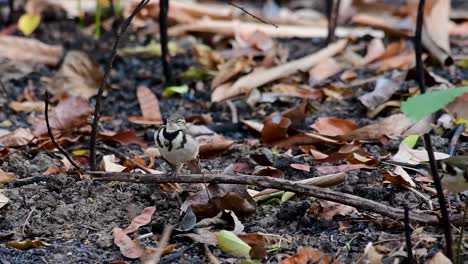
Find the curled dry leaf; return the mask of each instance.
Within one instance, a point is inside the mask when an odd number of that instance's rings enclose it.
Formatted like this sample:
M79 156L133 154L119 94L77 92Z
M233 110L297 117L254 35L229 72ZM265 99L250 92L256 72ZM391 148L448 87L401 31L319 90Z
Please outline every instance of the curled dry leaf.
M6 196L1 193L0 194L0 208L1 208L7 204L9 200Z
M364 58L364 59L366 63L370 63L381 56L385 53L385 47L383 42L382 39L378 38L375 38L371 40L368 45L366 54Z
M301 104L283 112L282 113L283 117L287 118L291 120L291 128L302 129L304 128L304 122L308 114L309 115L314 110L313 106L310 104L308 99L304 99Z
M142 117L138 117L134 116L128 118L130 122L139 124L152 125L159 125L163 124L163 119L160 110L159 101L157 97L148 87L140 86L136 90L138 100L142 114Z
M269 176L277 178L282 178L284 177L284 173L280 170L274 167L270 166L257 166L254 171L253 174L253 175L262 176Z
M270 143L275 142L281 139L286 138L288 129L291 124L291 120L290 119L285 117L280 114L277 114L272 117L265 120L261 134L262 140L266 143Z
M106 172L121 172L125 170L127 168L117 163L118 161L115 156L115 155L111 154L113 155L107 155L103 156L101 165L101 169Z
M327 58L327 59L318 64L312 68L309 72L309 83L310 85L314 85L323 81L332 76L336 74L342 70L342 67L335 59L331 58Z
M57 66L63 53L63 49L61 46L49 45L37 40L28 38L4 35L0 35L0 46L2 47L0 50L0 58L7 58L16 61L20 61L32 63L44 63L51 66Z
M8 147L18 146L22 146L27 144L31 142L34 138L34 136L29 129L23 128L18 128L18 129L14 131L0 136L0 144L2 144Z
M0 169L0 184L6 184L11 182L15 180L16 179L16 175L13 173L6 172Z
M62 65L57 75L51 78L44 78L44 81L48 84L48 88L51 93L55 95L59 95L80 96L88 99L97 94L99 86L103 79L104 73L102 69L95 59L85 52L79 51L69 51L65 57Z
M340 216L344 216L352 214L357 212L356 208L349 206L329 201L319 200L318 201L318 202L311 206L308 210L309 213L313 214L316 218L328 221L331 221L334 217L338 215Z
M429 158L426 150L424 149L412 149L407 145L403 143L399 144L399 149L397 153L392 158L392 160L399 162L407 163L412 164L420 164L420 163L429 161ZM444 159L450 157L450 155L444 153L438 152L434 152L434 156L436 160L439 160Z
M379 106L386 102L392 97L394 93L398 91L401 85L404 81L406 74L398 74L390 79L386 77L382 77L377 80L374 90L359 97L360 102L367 107L368 110L373 110Z
M292 264L313 263L321 263L340 264L340 262L336 260L332 257L324 254L318 250L310 247L301 247L300 249L299 247L297 254L296 254L285 259L280 263L283 264Z
M347 119L342 119L331 117L327 117L325 118L320 118L310 127L316 130L319 134L327 136L339 136L344 135L358 128L354 121Z
M415 60L414 51L412 47L407 43L403 41L395 42L388 45L384 53L380 57L376 58L372 64L369 67L376 69L379 72L384 72L393 69L407 70L415 65Z
M403 114L395 114L380 121L374 124L368 125L354 130L340 137L340 139L345 140L375 140L379 138L384 135L390 137L398 137L404 134L414 123L408 118Z
M436 1L430 1L428 5L426 6L424 16L424 32L426 36L440 48L448 55L451 54L449 37L450 21L450 17L449 19L451 5L449 0L440 0ZM425 44L427 47L427 42ZM444 61L441 62L444 64Z
M390 182L396 186L404 186L415 187L416 185L407 172L400 166L396 166L395 171L391 172L387 170L382 170L378 171L384 176L384 181Z
M219 155L230 148L234 143L234 141L226 138L220 135L215 135L211 136L199 136L195 139L200 143L200 147L199 154L201 158L205 158L214 157Z
M131 222L131 223L123 232L127 234L135 232L139 227L146 225L151 222L151 219L157 208L153 207L146 207L142 212L142 213L134 218Z
M146 147L147 143L141 138L136 135L134 131L121 131L117 132L109 131L102 131L98 134L98 138L102 140L102 141L106 141L117 142L123 144L123 145L136 144L142 147Z
M224 63L218 66L219 70L212 82L211 87L215 88L224 83L228 81L232 78L237 75L254 65L254 62L251 57L241 56L242 57L233 58Z
M122 255L123 255L128 258L134 259L138 258L143 255L144 251L144 249L138 244L129 237L121 228L115 227L113 230L114 240L114 244L118 246Z
M88 117L94 112L94 107L85 98L76 96L72 96L66 98L60 102L55 108L49 115L49 120L50 126L53 131L62 133L63 134L67 134L88 124ZM47 128L45 120L37 124L34 133L37 136L42 136L47 135Z

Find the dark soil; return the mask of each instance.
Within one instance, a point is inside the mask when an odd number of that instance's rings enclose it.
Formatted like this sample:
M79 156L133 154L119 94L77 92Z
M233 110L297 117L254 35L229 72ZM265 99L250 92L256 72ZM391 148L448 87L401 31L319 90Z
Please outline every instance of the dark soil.
M112 229L117 226L123 228L146 207L154 205L157 209L150 225L140 228L138 234L144 234L156 230L162 225L177 224L180 219L179 207L173 194L162 192L159 187L127 183L100 183L70 175L53 175L33 183L22 185L12 183L2 190L11 201L0 210L0 263L115 263L119 261L136 262L124 258L113 242ZM395 239L397 247L404 246L404 232L402 224L378 215L361 212L349 216L337 217L332 221L319 220L307 211L315 201L308 197L298 195L281 205L259 204L256 214L241 219L247 233L260 232L281 235L291 240L291 243L284 243L279 251L270 252L268 262L278 263L278 257L294 254L299 246L311 246L339 259L342 263L354 263L362 255L368 242L375 242L385 239ZM117 57L110 79L113 88L103 100L103 115L112 116L114 120L101 124L107 129L117 131L132 129L151 143L153 130L129 123L127 116L141 115L135 92L139 85L147 86L161 98L164 91L161 61L157 58L133 57ZM160 100L162 114L166 117L171 113L178 112L184 115L210 113L216 123L211 128L238 142L231 149L215 159L201 161L205 170L221 171L231 163L247 158L252 164L256 164L250 156L263 146L252 146L246 143L247 139L259 138L258 134L241 125L230 125L231 116L226 104L210 104L209 81L201 90L194 89L196 83L190 83L191 91L180 97ZM412 192L382 183L382 177L377 170L350 171L348 181L334 189L397 207L408 205L413 208L427 209L421 199ZM79 49L93 54L101 65L106 64L114 38L111 33L105 33L100 42L80 32L75 21L50 22L42 24L33 37L50 44L64 45L68 49ZM40 175L52 164L59 162L55 156L39 150L26 148L8 157L1 165L1 170L14 172L19 179ZM360 126L371 122L366 117L366 109L353 97L342 100L328 101L320 105L320 109L308 117L305 125L309 127L318 117L331 116L354 119ZM202 245L186 239L177 238L172 241L177 243L176 249L162 259L161 263L208 263ZM28 82L32 81L36 94L41 98L45 85L39 80L43 76L53 76L58 69L42 66L23 78L10 81L4 85L13 91L9 100L16 100ZM274 152L272 165L283 171L286 179L298 180L320 175L314 169L309 173L290 168L291 163L315 164L308 155L295 158ZM241 119L261 118L271 113L287 109L299 104L301 100L292 100L285 103L265 104L253 109L242 101L236 103ZM22 251L5 245L6 241L36 239L46 242L51 246ZM16 114L7 107L2 107L0 117L4 116L12 122L11 130L21 127L29 127L27 114ZM177 75L196 63L190 52L172 58L173 73ZM370 144L365 147L376 156L397 152L398 140L388 145ZM433 138L436 150L446 153L451 135ZM136 32L130 32L122 42L122 46L129 46L134 42L142 44L146 41ZM131 156L143 153L143 149L137 146L110 145ZM308 54L322 45L321 40L298 41ZM468 73L457 69L454 76L441 68L438 73L449 79L460 80L466 79ZM230 256L222 253L217 247L209 247L221 261L229 261ZM429 249L426 259L443 246L439 238ZM458 152L462 154L468 151L467 139L462 137ZM438 229L429 226L424 231L438 238L442 232ZM372 86L352 88L359 89L358 95ZM346 224L349 228L340 231L339 227ZM151 245L150 238L142 242ZM258 109L265 109L260 115Z

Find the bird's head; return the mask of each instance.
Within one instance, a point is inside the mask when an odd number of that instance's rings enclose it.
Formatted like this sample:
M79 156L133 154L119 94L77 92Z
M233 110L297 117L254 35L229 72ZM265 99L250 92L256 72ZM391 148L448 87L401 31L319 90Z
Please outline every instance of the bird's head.
M178 114L173 114L175 115L170 116L167 121L166 127L168 131L185 130L183 131L187 130L187 125L185 120L184 117Z

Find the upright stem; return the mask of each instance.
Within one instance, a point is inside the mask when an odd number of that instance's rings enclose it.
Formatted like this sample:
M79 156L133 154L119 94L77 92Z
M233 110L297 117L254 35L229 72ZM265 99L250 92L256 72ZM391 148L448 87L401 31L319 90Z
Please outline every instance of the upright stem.
M405 237L406 241L407 257L407 263L413 263L412 243L411 240L411 230L410 223L409 210L408 206L405 206L404 209L404 219Z
M328 20L328 33L327 37L326 42L327 45L334 41L335 37L335 30L336 28L339 15L339 11L341 0L328 0L327 3L326 9Z
M438 167L435 160L430 134L424 134L423 136L425 148L428 153L432 177L437 191L437 195L440 207L442 218L442 226L443 226L446 243L446 256L453 262L454 260L451 229L449 217L446 203L440 178L438 172ZM414 40L416 59L417 81L421 91L421 93L426 93L426 88L424 78L424 68L422 60L422 38L423 26L424 10L425 0L420 0L419 2L415 35Z
M14 0L8 0L9 11L7 20L7 24L12 23L13 21L14 5Z
M168 47L168 32L167 34L168 22L169 0L160 0L160 13L159 15L160 33L161 48L162 54L162 59L163 71L167 86L172 84L172 77L170 63L170 55Z

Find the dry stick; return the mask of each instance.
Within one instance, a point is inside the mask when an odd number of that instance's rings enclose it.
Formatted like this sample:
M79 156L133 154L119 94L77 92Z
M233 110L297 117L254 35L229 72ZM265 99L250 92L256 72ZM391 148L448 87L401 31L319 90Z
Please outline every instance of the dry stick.
M228 1L228 4L239 9L252 17L265 24L268 24L273 26L277 28L278 28L278 25L275 24L264 20L257 16L249 12L244 8L235 4L231 1Z
M456 128L450 143L449 150L449 155L453 157L456 153L456 147L460 136L466 128L466 124L464 123L462 123Z
M95 171L97 168L96 153L96 149L97 127L99 122L100 116L100 111L103 91L113 65L113 62L115 58L119 42L122 35L126 30L134 16L151 0L142 0L126 20L121 24L116 36L109 61L106 67L104 75L99 87L97 96L94 117L92 127L90 142L90 164L91 170Z
M45 108L44 112L47 129L47 130L49 137L54 145L65 157L78 171L83 172L85 171L72 159L68 153L62 146L57 143L51 129L49 121L48 111L49 101L49 96L47 88L45 91L45 96L44 100L45 104Z
M413 263L413 256L411 238L410 221L409 214L409 210L408 206L405 206L404 209L404 217L405 237L406 241L407 257L407 263Z
M135 173L123 173L101 172L87 172L94 177L94 181L117 181L147 184L164 183L200 183L204 182L211 183L222 183L233 184L252 185L265 188L270 188L292 192L317 198L347 205L363 210L376 213L398 220L404 220L403 209L396 208L357 196L334 191L324 188L297 183L287 180L264 176L205 174L206 175L197 174L179 175L175 178L167 177L167 175L162 175ZM423 224L438 225L439 223L438 219L435 215L421 212L410 212L411 221L417 223Z
M452 238L450 222L447 207L440 178L438 174L438 170L434 154L430 135L426 133L423 136L425 148L428 153L432 177L437 191L437 195L440 207L442 218L442 223L444 231L446 243L446 255L453 263L454 259L452 244ZM422 60L422 37L424 10L425 0L419 0L416 29L414 40L416 60L417 80L422 93L426 93L426 88L424 78L424 68Z
M328 33L327 37L326 42L327 45L335 40L335 30L337 26L337 23L339 15L339 9L341 1L339 0L328 0L327 2L327 6L328 26Z
M172 85L173 83L171 71L170 60L170 55L168 47L168 20L169 4L169 0L160 0L159 4L160 4L159 22L160 28L160 37L161 43L162 59L163 71L166 81L166 85Z

